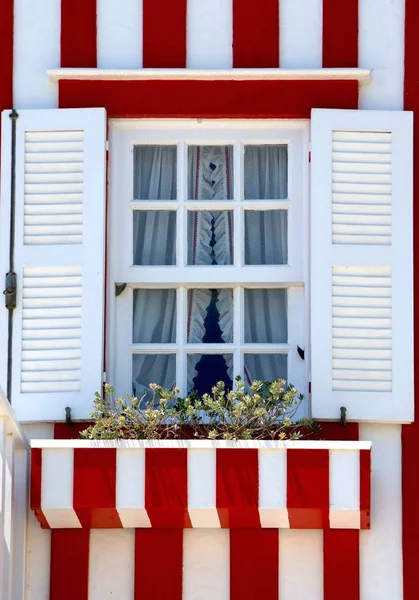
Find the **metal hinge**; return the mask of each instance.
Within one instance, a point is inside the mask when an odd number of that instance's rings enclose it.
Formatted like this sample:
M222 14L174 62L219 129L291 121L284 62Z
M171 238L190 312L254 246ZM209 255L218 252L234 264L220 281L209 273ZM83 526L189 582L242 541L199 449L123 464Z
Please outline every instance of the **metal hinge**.
M3 293L5 296L5 305L6 309L10 310L14 310L16 308L17 296L17 278L16 273L12 272L8 272L6 275L5 285L5 289Z

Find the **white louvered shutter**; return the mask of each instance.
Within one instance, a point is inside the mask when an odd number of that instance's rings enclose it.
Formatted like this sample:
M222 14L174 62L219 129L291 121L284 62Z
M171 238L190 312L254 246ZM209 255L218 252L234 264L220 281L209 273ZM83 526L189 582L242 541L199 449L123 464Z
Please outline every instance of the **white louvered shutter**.
M340 419L340 407L346 407L348 420L408 422L414 419L413 356L413 266L412 217L413 199L412 184L413 174L412 113L383 111L312 110L311 214L311 315L312 411L315 418Z
M100 390L102 377L104 297L105 154L106 114L104 109L53 110L21 110L16 125L16 190L15 271L17 275L17 306L14 313L12 393L11 402L18 418L23 421L60 420L65 419L65 407L71 407L73 419L85 419L91 411L95 392ZM2 114L2 147L0 232L2 241L0 261L3 281L9 266L9 237L11 170L11 124L8 110ZM0 384L6 390L7 311L3 305L1 312L1 333Z

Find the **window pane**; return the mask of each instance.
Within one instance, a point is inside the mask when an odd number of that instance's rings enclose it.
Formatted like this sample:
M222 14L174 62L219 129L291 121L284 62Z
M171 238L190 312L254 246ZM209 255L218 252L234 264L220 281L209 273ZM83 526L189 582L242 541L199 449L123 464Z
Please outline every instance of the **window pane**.
M176 146L142 145L134 146L134 198L138 200L171 200L176 199L177 165Z
M176 211L151 211L135 210L133 213L133 265L172 265L176 264Z
M245 212L245 265L284 265L288 263L288 214L286 210L253 211L249 210Z
M188 198L202 200L223 200L233 198L233 146L189 146L188 153Z
M188 292L188 308L187 337L188 343L231 343L233 340L233 292L231 288L223 289L190 289Z
M225 383L226 389L231 390L233 386L233 355L229 354L225 355L211 354L192 354L187 356L188 380L188 392L195 391L199 394L210 393L213 386L221 380Z
M176 358L174 354L137 354L133 356L133 395L140 399L144 396L146 400L152 400L152 392L149 387L149 383L156 383L166 388L171 389L175 387L176 369Z
M135 289L133 295L133 343L175 343L176 339L176 290L172 289Z
M245 289L245 313L244 317L245 333L245 343L287 343L287 293L285 289Z
M254 381L271 381L277 379L287 379L287 354L245 354L244 358L245 382L250 385Z
M233 211L188 211L188 265L233 265Z
M287 198L287 163L288 161L286 145L249 145L245 147L244 162L244 185L245 199L261 199L270 200Z

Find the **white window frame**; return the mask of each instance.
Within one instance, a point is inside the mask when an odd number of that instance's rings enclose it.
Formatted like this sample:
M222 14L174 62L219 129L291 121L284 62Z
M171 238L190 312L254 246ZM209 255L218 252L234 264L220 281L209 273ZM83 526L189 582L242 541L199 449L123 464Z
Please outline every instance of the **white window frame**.
M188 353L233 353L234 375L243 371L244 351L243 340L244 287L279 287L288 289L288 344L246 344L246 352L270 353L283 352L288 354L288 379L304 394L308 393L309 301L308 263L309 183L309 120L204 120L200 119L158 120L117 120L109 121L108 251L107 342L107 380L114 383L118 393L130 393L132 377L132 363L131 354L135 349L156 353L180 352L180 358L177 362L176 379L182 393L186 392L186 362ZM176 266L132 266L133 223L132 212L136 207L144 209L145 203L150 210L175 210L183 212L183 218L177 218L176 246L181 248L181 240L187 240L187 210L182 210L182 204L190 210L234 210L234 266L188 266L186 242L182 252L177 252ZM201 344L186 344L186 316L187 288L216 287L234 287L234 343L221 345ZM225 201L185 200L187 196L187 145L234 145L234 199ZM155 288L177 288L177 344L132 345L132 291L134 287ZM177 173L177 201L133 202L133 147L138 144L168 144L178 146ZM288 144L288 199L271 201L243 199L242 173L244 161L244 147L248 144ZM244 211L246 209L288 209L288 266L244 266ZM115 283L127 283L127 289L116 298ZM305 361L298 356L297 345L306 350ZM298 413L308 415L308 406L303 406Z

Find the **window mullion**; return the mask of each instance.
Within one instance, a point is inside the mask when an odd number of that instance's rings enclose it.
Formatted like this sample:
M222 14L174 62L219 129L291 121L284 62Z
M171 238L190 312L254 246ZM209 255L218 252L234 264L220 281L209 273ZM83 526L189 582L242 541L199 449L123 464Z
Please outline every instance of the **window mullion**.
M244 287L234 287L234 305L233 337L235 345L233 360L233 369L234 377L238 375L243 376L244 364L243 365L244 359L242 349L244 338Z
M178 349L176 361L176 386L181 389L181 394L186 394L188 390L186 389L187 385L187 358L185 352L185 347L187 340L186 324L187 322L187 288L180 286L177 291L177 327L176 338Z

